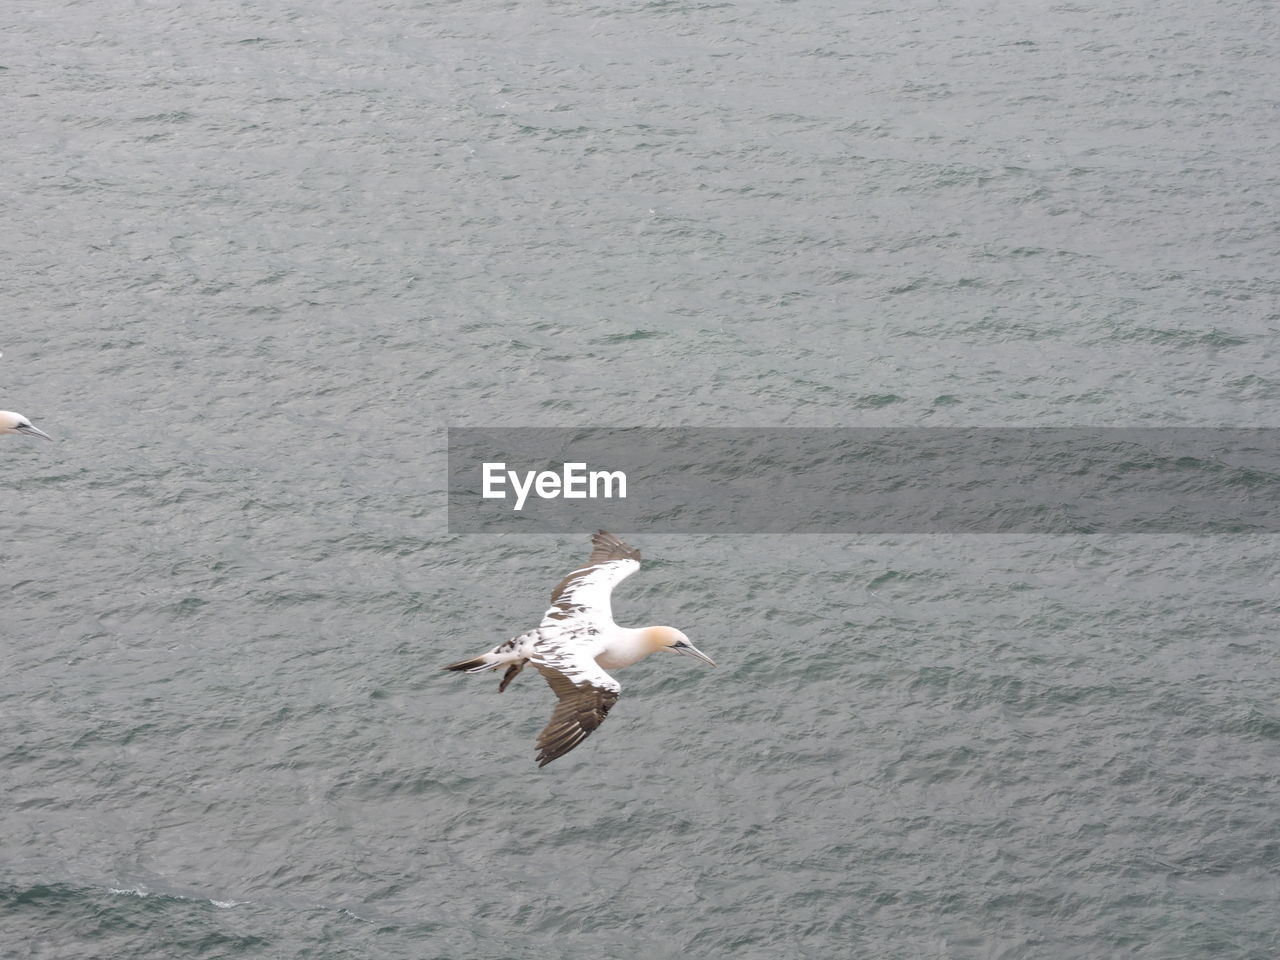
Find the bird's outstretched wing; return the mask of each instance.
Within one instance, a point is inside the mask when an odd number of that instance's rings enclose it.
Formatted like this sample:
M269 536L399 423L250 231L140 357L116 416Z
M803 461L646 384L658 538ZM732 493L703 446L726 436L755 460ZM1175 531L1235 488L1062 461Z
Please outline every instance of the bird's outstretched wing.
M562 626L566 620L582 620L598 627L613 627L610 597L615 585L638 570L640 565L640 552L613 535L601 530L592 536L593 549L586 565L572 571L553 589L550 607L544 615L541 626Z
M609 711L619 698L620 685L588 655L560 649L541 649L530 661L543 676L559 699L549 722L539 736L537 761L540 767L572 750L604 721Z

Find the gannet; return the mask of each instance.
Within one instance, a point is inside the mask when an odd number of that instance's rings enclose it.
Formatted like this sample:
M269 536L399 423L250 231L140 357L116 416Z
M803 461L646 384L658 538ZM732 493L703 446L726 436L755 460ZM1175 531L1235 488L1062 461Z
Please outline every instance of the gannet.
M0 411L0 433L13 433L42 438L48 440L53 440L50 436L33 425L28 418L21 414L9 411Z
M586 565L572 571L553 589L550 606L537 628L509 640L476 657L449 665L443 669L473 673L507 667L498 689L501 693L529 662L543 675L559 700L549 722L537 739L539 768L573 749L601 724L620 695L620 684L606 672L631 665L661 649L697 658L715 667L714 661L694 647L684 632L664 625L634 629L620 627L613 622L610 599L613 587L640 568L640 552L606 531L600 531L592 536L593 548Z

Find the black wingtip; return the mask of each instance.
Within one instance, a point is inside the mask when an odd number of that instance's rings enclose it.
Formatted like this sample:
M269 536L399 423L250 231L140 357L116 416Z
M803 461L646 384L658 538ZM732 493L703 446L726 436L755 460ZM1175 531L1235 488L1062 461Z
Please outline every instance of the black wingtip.
M593 549L588 563L597 563L625 559L640 561L641 555L639 550L631 546L621 539L603 530L599 530L591 537Z

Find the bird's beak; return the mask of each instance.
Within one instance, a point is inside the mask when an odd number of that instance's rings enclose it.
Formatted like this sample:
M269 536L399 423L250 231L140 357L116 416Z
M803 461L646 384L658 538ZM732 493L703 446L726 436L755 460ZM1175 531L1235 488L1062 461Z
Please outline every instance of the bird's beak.
M670 647L674 651L700 660L715 668L715 662L708 656L686 641L679 641Z
M13 428L18 432L24 435L39 437L51 441L53 438L38 428L32 425L27 424Z

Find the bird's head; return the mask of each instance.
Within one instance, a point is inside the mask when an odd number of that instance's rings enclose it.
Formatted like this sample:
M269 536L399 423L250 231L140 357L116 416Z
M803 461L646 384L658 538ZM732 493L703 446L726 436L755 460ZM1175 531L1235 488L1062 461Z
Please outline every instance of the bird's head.
M9 411L0 411L0 433L12 433L52 440L50 436L34 426L29 419L21 414Z
M712 659L697 649L682 631L669 627L660 626L649 628L647 637L654 646L655 650L665 650L686 655L702 661L714 667L715 663Z

